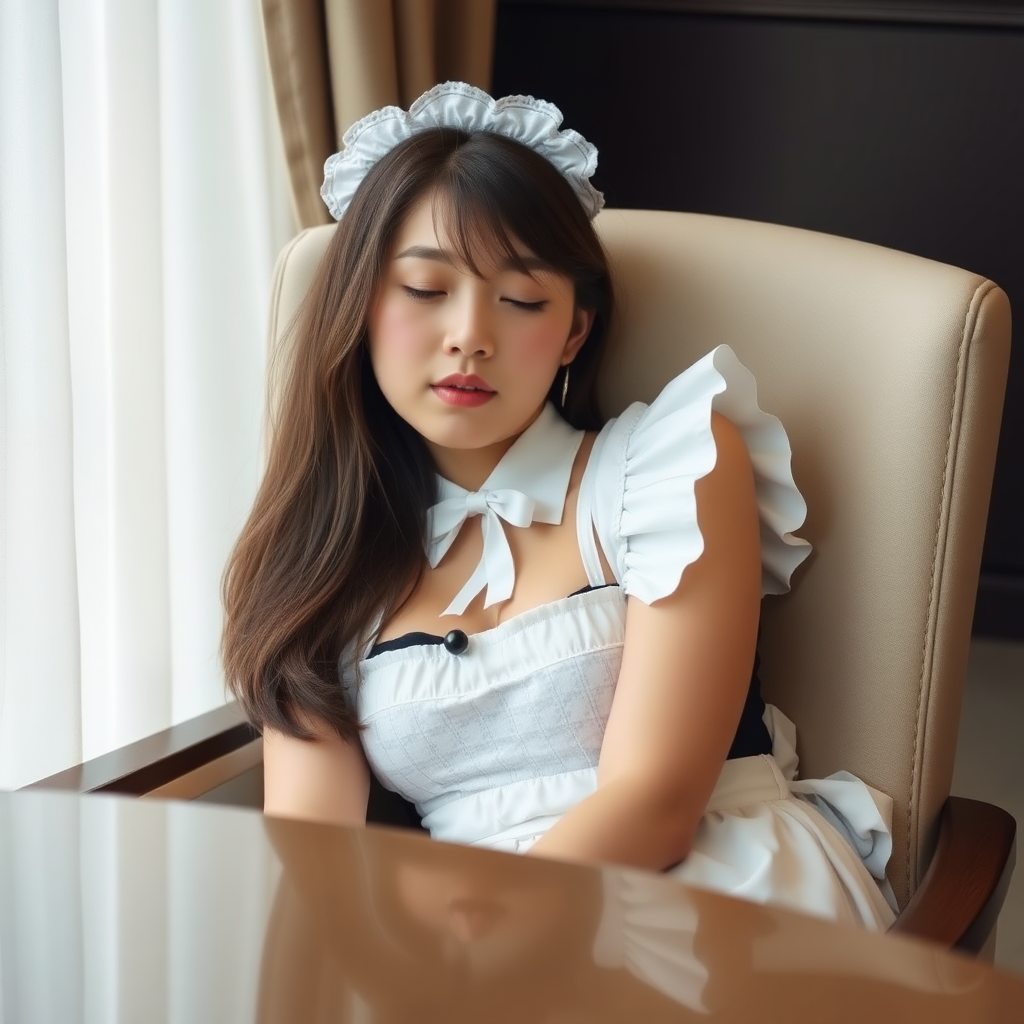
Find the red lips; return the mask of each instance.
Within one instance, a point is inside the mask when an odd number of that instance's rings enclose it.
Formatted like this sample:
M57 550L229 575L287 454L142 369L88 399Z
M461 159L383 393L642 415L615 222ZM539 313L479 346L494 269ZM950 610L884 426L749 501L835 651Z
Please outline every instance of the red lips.
M449 375L431 386L436 388L441 387L475 389L486 392L493 393L493 389L490 388L486 381L475 375L464 375L455 373Z
M431 385L431 389L436 396L447 405L471 408L478 407L490 401L496 394L483 379L475 375L451 374Z

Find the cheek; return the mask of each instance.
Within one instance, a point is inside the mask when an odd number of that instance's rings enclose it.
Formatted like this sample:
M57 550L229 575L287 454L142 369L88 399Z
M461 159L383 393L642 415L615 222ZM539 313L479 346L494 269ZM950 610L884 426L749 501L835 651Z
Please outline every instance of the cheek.
M371 358L375 369L395 361L400 361L413 356L428 343L429 333L425 330L421 315L414 309L395 303L382 303L374 312L369 321L369 343Z
M525 326L521 331L516 344L517 356L523 360L532 363L557 363L561 357L568 334L568 326L557 322L547 321Z

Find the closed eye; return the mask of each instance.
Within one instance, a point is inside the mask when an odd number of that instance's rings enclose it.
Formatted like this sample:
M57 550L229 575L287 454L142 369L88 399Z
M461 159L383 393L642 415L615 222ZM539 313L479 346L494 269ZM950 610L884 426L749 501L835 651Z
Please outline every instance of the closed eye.
M403 286L403 289L408 296L414 299L423 300L428 300L433 299L444 294L442 290L431 290L419 289L409 286Z
M543 300L532 302L528 302L505 297L504 300L515 308L533 312L540 312L547 306L547 300Z

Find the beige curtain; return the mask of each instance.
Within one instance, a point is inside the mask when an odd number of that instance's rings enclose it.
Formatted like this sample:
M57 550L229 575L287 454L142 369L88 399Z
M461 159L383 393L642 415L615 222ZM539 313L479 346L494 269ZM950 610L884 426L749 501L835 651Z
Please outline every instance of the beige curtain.
M395 104L406 106L435 83L460 79L486 89L490 83L496 0L262 0L268 55L284 142L297 223L303 228L330 221L330 217L319 196L325 159L339 148L342 134L354 121L380 106Z

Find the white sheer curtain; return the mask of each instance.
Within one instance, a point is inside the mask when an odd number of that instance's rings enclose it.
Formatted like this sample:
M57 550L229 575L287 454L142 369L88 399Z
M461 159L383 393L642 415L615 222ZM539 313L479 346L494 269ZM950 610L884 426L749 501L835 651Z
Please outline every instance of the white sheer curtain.
M263 389L265 309L274 256L294 230L267 75L257 0L0 0L0 788L17 787L211 708L225 699L217 651L221 621L218 579L256 489Z

